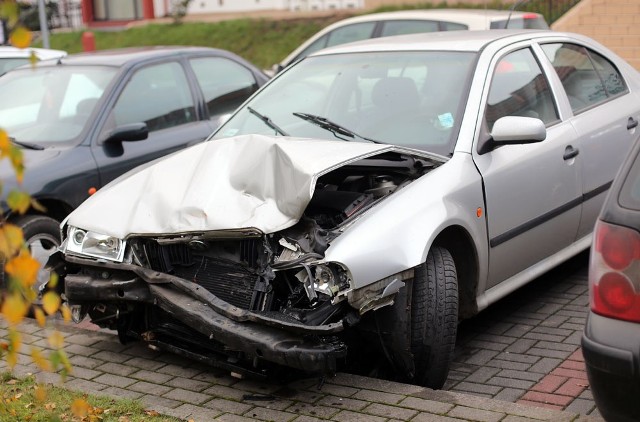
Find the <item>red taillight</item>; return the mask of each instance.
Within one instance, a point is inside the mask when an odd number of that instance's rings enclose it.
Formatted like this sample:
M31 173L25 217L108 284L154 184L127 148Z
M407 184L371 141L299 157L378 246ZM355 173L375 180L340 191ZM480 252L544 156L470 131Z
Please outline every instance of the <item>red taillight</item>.
M596 313L613 318L631 321L640 322L640 279L639 275L640 261L640 233L629 228L598 221L595 228L595 238L592 251L589 278L591 286L591 309Z
M538 15L534 13L527 13L523 15L523 19L537 19L538 17Z
M628 267L632 262L640 257L640 234L637 232L628 228L599 222L596 234L596 248L608 266L616 270L622 270Z

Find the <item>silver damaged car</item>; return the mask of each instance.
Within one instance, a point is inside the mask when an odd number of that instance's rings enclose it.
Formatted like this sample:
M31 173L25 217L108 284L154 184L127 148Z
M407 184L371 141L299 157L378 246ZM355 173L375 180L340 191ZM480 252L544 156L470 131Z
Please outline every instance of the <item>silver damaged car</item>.
M593 225L616 170L638 136L640 74L613 53L585 36L547 31L492 31L411 35L365 41L320 51L289 67L240 107L209 141L129 172L91 197L62 223L63 245L50 262L62 278L60 285L77 321L88 315L95 324L117 330L122 341L137 340L239 373L264 376L281 367L328 375L344 368L401 380L439 389L445 383L453 352L458 321L473 315L544 272L589 247Z

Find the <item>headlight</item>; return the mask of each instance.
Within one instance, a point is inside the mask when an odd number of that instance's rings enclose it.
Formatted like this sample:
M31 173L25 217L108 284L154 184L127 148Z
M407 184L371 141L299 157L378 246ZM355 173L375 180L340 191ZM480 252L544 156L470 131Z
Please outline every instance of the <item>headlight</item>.
M119 262L123 261L125 246L126 242L118 238L90 231L86 231L76 227L70 226L68 229L65 249L65 253L71 253L77 255L86 256L113 261Z
M323 264L317 264L303 265L303 270L298 272L296 276L303 285L308 297L311 302L317 301L317 293L323 294L333 299L342 294L350 288L350 284L348 272L341 266L336 263L327 263Z

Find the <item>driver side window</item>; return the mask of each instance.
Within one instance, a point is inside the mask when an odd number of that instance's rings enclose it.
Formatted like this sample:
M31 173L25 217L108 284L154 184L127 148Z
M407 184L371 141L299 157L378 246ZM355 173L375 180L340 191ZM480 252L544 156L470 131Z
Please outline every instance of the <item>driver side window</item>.
M538 118L547 125L559 119L549 84L539 65L530 49L526 48L508 54L498 61L495 68L486 108L485 117L488 131L492 130L494 124L499 118L507 116L518 116Z

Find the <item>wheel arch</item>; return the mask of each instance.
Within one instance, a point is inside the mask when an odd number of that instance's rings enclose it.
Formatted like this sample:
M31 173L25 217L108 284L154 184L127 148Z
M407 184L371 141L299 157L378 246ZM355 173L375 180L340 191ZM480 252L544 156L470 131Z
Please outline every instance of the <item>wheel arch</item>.
M38 202L44 209L44 211L39 211L32 207L27 211L27 215L42 215L50 217L58 221L58 222L62 222L66 216L70 214L74 210L71 206L65 202L58 199L50 198L35 198Z
M438 234L432 243L431 247L436 246L441 246L448 250L451 254L455 264L458 281L459 297L459 318L462 319L468 318L478 313L478 308L476 299L478 287L479 273L479 261L476 247L469 232L461 226L455 225L447 227Z

